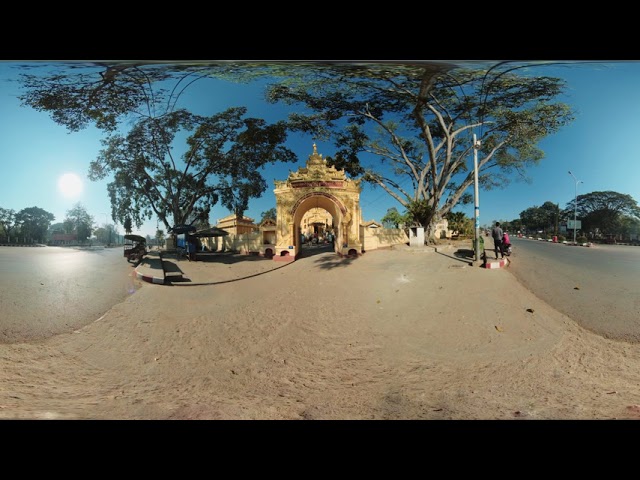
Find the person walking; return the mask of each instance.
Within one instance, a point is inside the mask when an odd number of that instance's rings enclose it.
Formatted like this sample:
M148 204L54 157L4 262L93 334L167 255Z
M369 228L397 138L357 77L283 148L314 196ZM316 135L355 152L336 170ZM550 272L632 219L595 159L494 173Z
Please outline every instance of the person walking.
M494 241L494 246L495 256L498 260L498 250L499 250L502 258L504 258L503 241L503 232L498 221L496 223L492 230L491 234Z

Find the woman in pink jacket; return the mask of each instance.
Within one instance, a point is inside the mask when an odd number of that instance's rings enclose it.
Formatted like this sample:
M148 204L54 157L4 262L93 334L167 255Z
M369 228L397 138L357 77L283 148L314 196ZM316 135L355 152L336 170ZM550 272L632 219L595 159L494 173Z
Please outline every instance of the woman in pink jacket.
M509 236L506 230L503 234L502 244L505 255L509 256L511 252L511 245Z

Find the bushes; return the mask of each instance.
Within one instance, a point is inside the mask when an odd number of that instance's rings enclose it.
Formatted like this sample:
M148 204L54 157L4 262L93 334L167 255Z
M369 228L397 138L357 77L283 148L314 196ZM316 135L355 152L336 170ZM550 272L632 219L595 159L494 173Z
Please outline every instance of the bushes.
M557 240L558 238L558 242L562 243L562 242L566 241L566 237L562 235L558 235Z
M588 239L586 237L582 236L581 236L577 238L576 241L579 244L588 243Z

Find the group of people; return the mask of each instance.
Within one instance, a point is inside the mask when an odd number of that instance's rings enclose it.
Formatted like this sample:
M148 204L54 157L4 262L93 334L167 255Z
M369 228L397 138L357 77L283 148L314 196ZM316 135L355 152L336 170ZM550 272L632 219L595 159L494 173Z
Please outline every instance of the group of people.
M499 222L496 223L491 232L492 237L494 241L495 258L498 259L498 253L499 251L503 259L508 249L511 245L509 236L507 232L503 232Z
M312 244L329 243L332 245L334 244L335 236L330 232L325 233L324 237L321 236L316 232L306 235L301 232L301 243L303 244L307 243Z

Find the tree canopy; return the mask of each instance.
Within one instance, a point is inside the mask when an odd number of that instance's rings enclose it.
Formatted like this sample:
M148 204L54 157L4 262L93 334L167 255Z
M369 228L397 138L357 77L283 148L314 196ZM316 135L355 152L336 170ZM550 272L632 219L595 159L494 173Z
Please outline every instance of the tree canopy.
M37 207L30 207L22 210L15 215L16 223L19 225L21 234L28 240L40 242L45 242L48 229L51 224L55 219L55 217L52 213L48 212L41 208Z
M556 99L564 92L565 82L555 77L517 74L518 67L502 62L490 68L463 68L441 62L388 63L254 63L242 62L158 64L93 62L76 65L65 71L41 75L24 74L22 103L38 110L49 112L55 121L73 131L92 124L112 134L125 118L134 118L134 127L128 135L114 135L106 140L105 151L91 167L95 178L111 173L116 177L110 188L114 220L129 211L136 223L154 213L167 217L172 214L175 223L189 215L189 209L204 215L217 197L233 212L241 214L249 199L265 191L255 164L235 165L248 159L252 149L261 147L264 157L288 162L287 149L275 145L284 142L286 128L334 141L337 150L328 162L383 189L411 214L412 222L429 228L436 218L445 216L455 205L472 201L467 189L474 184L473 149L477 149L480 186L485 190L506 185L514 174L526 179L526 168L539 162L545 156L538 143L573 120L572 108ZM193 82L214 77L236 81L267 78L266 101L290 105L293 111L286 125L280 123L268 127L259 121L245 122L246 136L257 134L261 140L250 145L238 129L234 140L243 154L226 154L211 161L208 150L225 128L223 122L211 127L215 120L197 119L176 107L181 95ZM166 149L178 130L190 132L183 165L176 164ZM240 119L231 118L233 108L216 116L228 115L232 126ZM202 180L221 174L215 185ZM472 145L475 132L480 143Z
M597 232L605 234L615 234L634 224L640 217L640 207L635 199L631 195L610 191L598 191L577 196L577 217L581 220L583 232ZM565 215L572 219L575 209L575 199L566 204Z
M460 235L469 235L473 234L475 229L474 224L474 219L467 217L464 212L449 212L446 217L448 222L448 229L458 233Z
M511 174L525 175L526 167L537 164L544 155L537 145L545 137L556 132L574 118L570 106L555 100L564 90L564 81L554 77L518 75L507 69L472 70L435 64L398 66L380 65L349 66L331 65L289 71L289 77L270 86L266 95L269 101L303 106L312 113L294 113L289 117L293 129L333 139L338 149L331 161L337 168L343 168L353 175L362 175L364 180L382 188L405 208L417 212L414 221L426 227L437 217L445 216L457 203L468 203L472 198L466 191L474 182L472 132L479 135L478 159L479 181L484 189L507 185Z
M407 215L400 214L396 207L392 207L387 210L386 214L382 217L381 222L385 228L399 228L404 227L406 223L408 223Z
M85 241L90 238L93 231L94 219L87 211L85 207L79 202L66 212L66 216L64 220L65 230L77 233L77 238L80 242Z
M11 237L17 227L16 222L16 214L15 210L11 209L7 209L0 207L0 226L7 241L9 242L11 241Z
M122 223L128 218L138 227L155 213L168 230L174 225L199 221L207 224L210 210L219 199L223 206L241 216L247 208L249 200L262 195L267 185L259 170L268 163L296 161L295 155L284 144L287 134L286 124L282 121L269 125L262 119L246 117L247 108L235 107L210 116L197 115L176 107L182 92L196 80L223 73L232 67L224 63L211 65L119 63L64 64L49 68L43 73L23 73L21 79L25 93L19 97L23 104L49 113L55 122L75 132L92 124L106 133L100 155L90 164L89 179L96 180L112 176L113 180L108 185L113 219ZM124 120L128 120L130 126L125 127Z
M547 200L541 207L534 206L525 210L520 213L520 219L522 223L522 226L528 230L541 230L557 232L558 223L564 217L557 204Z
M103 141L104 148L90 166L89 179L96 180L113 173L114 180L108 184L113 217L122 223L129 217L138 228L148 218L155 214L168 230L173 226L197 221L208 222L210 210L220 200L225 207L241 216L246 209L250 199L260 196L268 187L259 169L268 163L296 160L293 152L283 146L287 134L283 121L269 126L261 119L245 118L246 108L238 107L207 117L193 114L185 110L177 110L161 117L139 120L127 135L113 134ZM174 153L177 136L187 134L185 150L180 156Z

